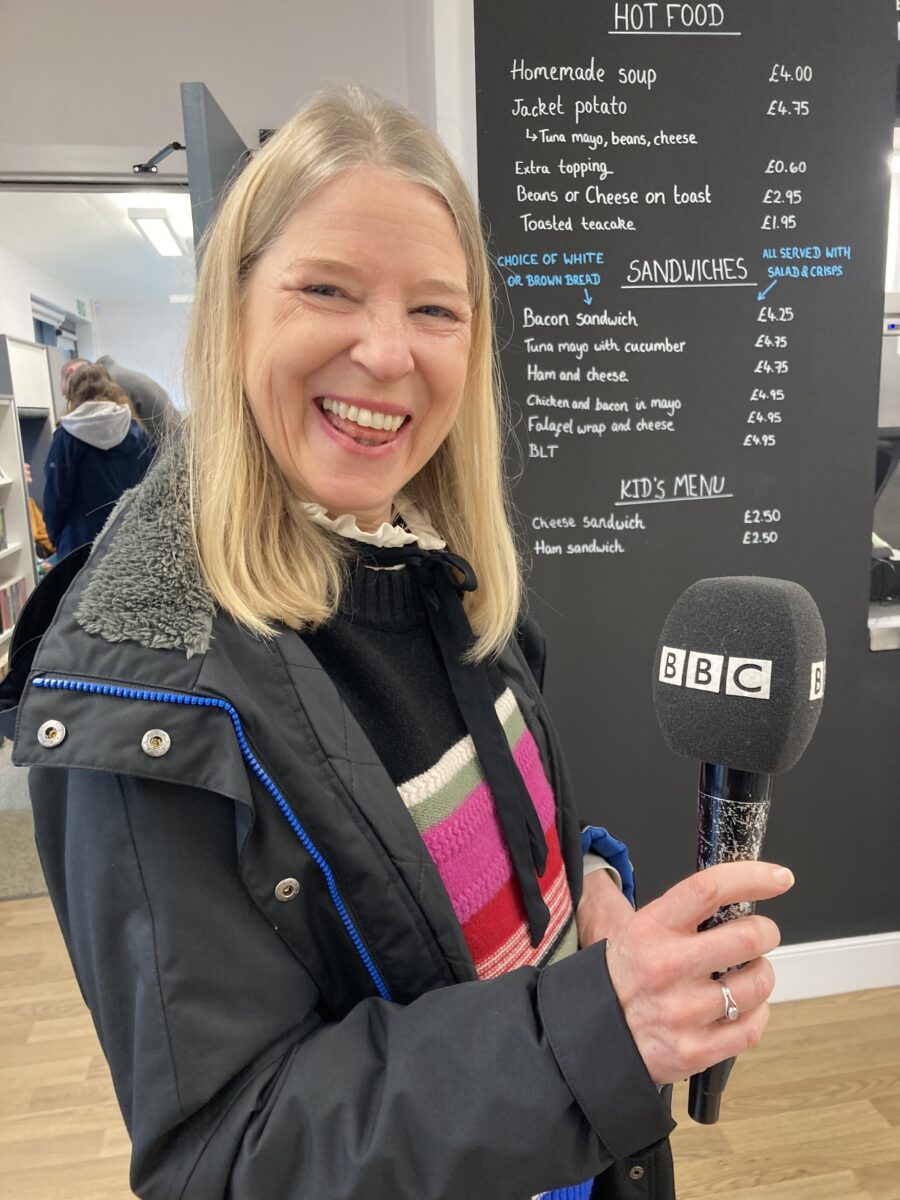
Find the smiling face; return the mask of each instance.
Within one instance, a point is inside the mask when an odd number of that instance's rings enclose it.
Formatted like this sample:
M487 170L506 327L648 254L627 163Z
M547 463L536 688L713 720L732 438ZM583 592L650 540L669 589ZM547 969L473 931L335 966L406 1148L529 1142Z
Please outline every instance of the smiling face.
M246 284L243 302L243 344L244 384L250 408L268 449L298 497L322 504L330 515L353 514L364 529L390 520L392 499L435 453L454 423L466 383L471 319L465 256L450 212L436 194L381 168L364 167L339 174L297 207L279 238L259 257Z

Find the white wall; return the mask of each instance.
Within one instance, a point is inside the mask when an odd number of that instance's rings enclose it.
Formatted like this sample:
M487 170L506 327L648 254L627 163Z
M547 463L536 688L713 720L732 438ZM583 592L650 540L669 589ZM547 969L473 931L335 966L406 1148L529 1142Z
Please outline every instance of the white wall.
M77 316L77 299L87 304L87 316L76 321L80 353L89 359L109 354L122 365L144 372L161 383L179 406L183 406L181 378L181 360L190 308L190 304L171 304L164 300L117 300L91 302L67 285L0 246L0 333L34 342L31 301L33 295L73 316Z
M882 344L881 374L878 424L880 428L891 427L895 428L900 427L900 337L883 337Z
M203 81L245 141L255 147L259 128L278 127L312 92L329 85L354 81L412 106L427 120L434 121L431 0L258 0L252 5L243 0L158 0L150 9L131 0L83 0L74 19L71 5L63 0L42 0L41 5L5 5L3 15L4 66L0 76L0 175L109 172L128 174L133 164L183 136L179 84L184 81ZM106 301L99 295L94 312L93 346L81 347L88 358L107 354L158 379L180 403L180 359L188 306L146 301ZM74 312L74 295L60 284L52 285L9 252L0 249L0 331L31 339L30 292ZM186 171L185 154L176 152L161 165L161 173Z
M3 17L4 68L0 76L0 175L55 173L129 172L132 164L183 136L179 83L202 80L246 142L256 146L258 128L277 126L318 88L343 82L357 82L409 105L426 121L439 124L470 178L474 176L474 96L461 96L459 59L471 42L471 0L262 0L250 6L243 0L159 0L149 9L130 0L84 0L74 21L71 6L61 0L44 0L40 6L6 5ZM98 296L90 310L94 325L81 325L80 349L88 358L110 353L117 361L155 377L181 403L180 361L189 306L156 301L106 300ZM0 248L0 331L32 340L30 293L75 313L75 293ZM162 164L161 173L186 171L185 155L178 151ZM77 69L77 64L95 63L100 53L103 70ZM436 88L442 93L441 112L437 113ZM471 88L471 69L462 76Z
M85 0L75 8L66 0L41 0L41 4L3 4L3 67L0 78L0 172L26 169L117 170L126 172L173 140L183 140L179 85L182 81L203 81L247 144L255 147L259 128L277 127L318 88L343 82L357 82L403 102L408 102L408 0L193 0L157 0L150 6L130 0ZM185 155L175 152L162 168L185 171Z
M77 295L71 287L47 274L0 246L0 333L34 342L34 331L30 299L34 296L74 316L78 315L77 300L84 302L89 311L87 297Z
M178 407L183 409L182 362L184 343L191 307L188 303L171 304L164 300L119 300L107 302L96 301L93 307L95 342L95 357L110 355L121 366L140 371L154 379L166 389Z
M431 61L434 65L433 86L434 90L435 128L455 158L473 192L477 195L477 147L474 18L473 0L428 0L433 6Z

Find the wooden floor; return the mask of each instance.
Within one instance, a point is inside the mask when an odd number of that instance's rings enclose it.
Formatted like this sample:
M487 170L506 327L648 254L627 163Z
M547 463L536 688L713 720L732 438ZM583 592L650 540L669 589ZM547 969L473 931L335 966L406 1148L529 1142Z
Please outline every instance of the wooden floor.
M900 988L890 988L774 1005L769 1026L761 1045L738 1060L723 1097L721 1118L717 1126L697 1126L686 1115L686 1084L677 1089L675 1115L680 1125L674 1136L679 1200L696 1200L713 1196L736 1200L900 1200Z
M677 1089L675 1146L679 1200L726 1196L727 1200L900 1200L900 987L776 1006L763 1044L740 1060L725 1093L721 1123L711 1127L695 1126L684 1113L686 1088ZM0 902L0 1199L5 1200L128 1200L128 1141L114 1099L106 1067L72 974L48 899Z

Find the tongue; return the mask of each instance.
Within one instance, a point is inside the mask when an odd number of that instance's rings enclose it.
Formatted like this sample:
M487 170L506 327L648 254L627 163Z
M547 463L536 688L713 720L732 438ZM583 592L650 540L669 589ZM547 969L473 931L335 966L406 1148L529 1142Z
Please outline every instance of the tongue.
M381 445L393 440L397 435L394 431L361 426L356 422L341 418L335 413L322 410L325 417L335 428L357 441L362 441L374 444Z

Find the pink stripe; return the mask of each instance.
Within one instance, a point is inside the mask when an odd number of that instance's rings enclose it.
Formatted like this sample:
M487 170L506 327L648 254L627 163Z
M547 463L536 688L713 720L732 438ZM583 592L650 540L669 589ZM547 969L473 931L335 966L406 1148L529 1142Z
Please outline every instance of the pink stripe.
M482 781L444 821L424 831L422 837L439 871L459 921L464 923L483 907L503 886L512 875L512 865L496 813L492 795L486 781ZM547 830L555 818L555 803L552 791L545 777L536 745L530 733L526 730L515 747L513 755L537 810L542 829Z

